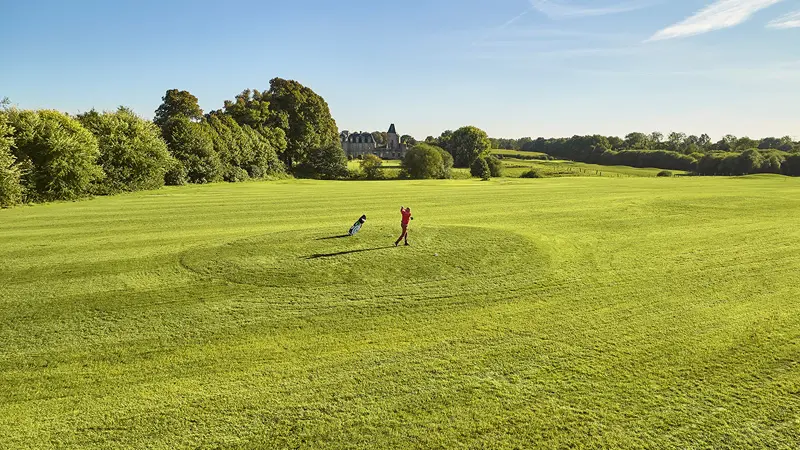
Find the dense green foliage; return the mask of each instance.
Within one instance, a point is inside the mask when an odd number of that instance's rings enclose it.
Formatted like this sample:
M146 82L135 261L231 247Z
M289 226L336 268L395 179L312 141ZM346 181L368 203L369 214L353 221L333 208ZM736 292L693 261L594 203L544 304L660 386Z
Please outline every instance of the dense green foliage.
M194 183L206 183L218 181L222 178L222 167L219 156L215 151L212 139L213 131L206 122L193 122L181 115L170 118L164 125L163 134L169 149L174 158L180 162L185 170L187 181Z
M380 179L384 176L382 168L383 162L381 158L376 155L370 154L366 154L360 161L360 168L364 173L367 179L375 180L376 179Z
M520 178L544 178L545 176L540 169L533 168L528 170L524 172L520 175Z
M490 170L491 177L503 177L503 165L502 161L493 155L489 155L484 157Z
M99 154L97 139L76 120L58 111L45 110L35 111L11 109L7 113L8 120L14 129L14 140L13 153L22 170L21 183L26 201L38 201L71 200L90 195L93 183L101 181L104 176L102 169L96 164Z
M181 91L176 89L172 89L167 91L162 99L162 103L155 112L154 121L159 128L164 129L171 118L181 116L194 121L200 120L203 116L203 112L196 97L187 91Z
M278 157L277 151L273 144L274 138L270 139L268 133L275 133L277 139L281 139L282 131L278 129L272 129L262 128L263 133L257 132L248 125L240 125L231 115L213 113L208 116L208 123L213 132L211 136L214 149L220 159L223 180L231 182L242 181L251 178L261 178L271 175L277 175L284 172L284 167Z
M787 175L794 176L800 176L800 154L796 154L787 156L782 165L782 172Z
M453 160L445 156L446 152L441 148L427 144L418 144L408 150L401 164L404 173L407 177L417 179L438 179L449 178Z
M482 179L487 180L491 178L491 171L486 159L487 158L481 157L477 157L472 163L470 167L470 173L473 177L477 177Z
M337 126L330 113L329 107L326 101L312 90L296 81L275 78L270 81L270 88L267 93L271 115L271 123L285 132L287 145L281 156L287 168L291 169L295 163L303 163L310 152L340 145Z
M14 129L8 123L7 117L4 113L0 112L0 208L10 207L19 203L22 201L22 188L20 184L20 168L16 163L16 159L10 150L13 143L13 133Z
M491 145L487 134L482 130L473 126L465 126L453 132L445 131L439 141L439 145L453 155L455 167L471 167L472 163L477 159L488 155Z
M311 149L307 154L303 163L298 166L297 173L302 176L320 179L333 179L344 178L348 176L347 161L345 154L340 145L338 143L324 147Z
M796 142L787 136L781 138L769 137L758 140L754 140L747 137L738 138L731 135L727 135L717 142L712 142L711 138L706 134L699 136L694 135L688 136L684 133L674 132L669 134L666 139L660 132L654 132L649 134L638 132L627 134L624 139L614 136L575 136L569 139L578 139L600 138L609 144L607 148L617 150L657 150L672 151L685 154L704 153L716 151L733 152L741 152L754 148L762 150L778 150L786 152L800 151L800 141ZM492 148L513 150L538 151L548 144L557 141L565 141L566 139L552 139L523 137L519 139L490 138Z
M570 178L535 180L379 182L358 189L353 183L298 181L192 186L0 211L0 355L0 448L575 448L643 449L730 448L800 448L799 346L800 180L774 177L680 178ZM394 248L401 204L413 208L409 248ZM370 219L354 238L324 239L343 234L362 213Z
M97 193L112 193L124 191L132 191L158 188L164 185L164 177L170 163L170 154L158 128L151 122L143 120L127 108L121 107L115 112L105 112L101 114L94 110L78 116L78 120L98 139L100 156L97 161L106 174Z

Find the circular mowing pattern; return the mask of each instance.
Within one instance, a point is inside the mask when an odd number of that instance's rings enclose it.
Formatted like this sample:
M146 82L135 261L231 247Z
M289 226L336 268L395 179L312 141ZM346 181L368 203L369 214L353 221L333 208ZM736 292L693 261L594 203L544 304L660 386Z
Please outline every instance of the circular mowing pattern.
M311 231L281 232L234 241L221 246L193 250L183 255L181 262L187 269L207 277L242 284L269 287L302 288L320 288L342 285L380 287L422 284L464 278L508 275L522 270L541 268L543 261L541 253L531 241L517 234L499 230L474 227L412 227L409 239L411 246L394 246L395 232L391 228L371 226L352 237Z

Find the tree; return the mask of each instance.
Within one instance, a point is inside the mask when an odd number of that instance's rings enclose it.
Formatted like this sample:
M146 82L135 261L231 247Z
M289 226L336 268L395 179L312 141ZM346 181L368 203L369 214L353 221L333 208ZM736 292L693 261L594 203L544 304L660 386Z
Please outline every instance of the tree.
M782 165L782 173L786 175L793 176L800 176L800 154L794 154L786 157Z
M262 178L268 176L280 175L286 172L285 167L278 156L279 149L286 149L285 135L282 129L274 128L263 128L258 132L252 128L246 125L241 128L244 134L250 140L252 151L246 155L248 159L244 161L243 167L247 172L251 178Z
M447 162L443 156L444 150L435 146L428 144L418 144L406 152L405 156L401 163L401 166L405 175L411 178L418 179L429 179L444 178L448 176Z
M271 120L273 126L280 128L285 132L287 146L281 156L288 169L292 168L295 163L303 163L310 151L318 149L329 149L340 145L337 126L330 113L329 107L325 100L309 88L304 86L297 81L274 78L270 83L270 89L268 95L271 110L273 114Z
M648 149L656 150L661 148L661 143L664 137L663 133L656 131L650 134L647 141L648 145L647 144Z
M168 120L164 126L164 137L172 156L180 162L185 170L189 182L196 183L207 183L220 180L222 175L222 169L219 157L215 151L212 139L213 130L205 122L201 123L193 122L183 115L178 115Z
M22 200L22 188L20 184L20 168L16 163L16 159L11 152L11 147L13 143L12 137L14 130L8 123L7 118L4 113L0 113L0 207L4 208L19 204Z
M484 158L487 163L492 177L502 177L503 173L503 165L502 161L494 156L491 155Z
M344 152L338 143L314 149L308 152L306 159L303 163L298 166L298 173L305 176L322 179L336 179L348 176L347 164L347 160Z
M757 148L759 144L759 142L749 138L750 137L743 137L738 139L737 139L735 144L734 149L738 151L744 151Z
M454 163L456 167L469 167L475 159L485 156L489 152L491 145L486 133L478 128L473 126L465 126L455 131L452 135L447 150L451 153L454 159Z
M129 109L121 107L115 112L106 112L101 114L93 110L78 116L78 120L97 138L100 152L98 163L103 169L106 175L99 190L104 193L150 189L155 189L164 185L164 176L168 168L170 156L160 130L154 124L139 117Z
M668 136L667 146L667 150L677 152L682 152L684 143L687 138L685 133L679 132L671 132Z
M178 116L182 116L192 121L199 121L203 116L203 112L199 105L197 97L186 91L182 91L175 89L167 90L164 97L162 97L162 103L155 112L154 123L163 130L169 120L174 117Z
M697 143L700 148L704 151L707 151L710 147L712 143L711 139L709 135L704 133L700 136L698 141Z
M452 139L454 132L451 130L446 130L431 144L439 147L452 154L453 154L452 143Z
M96 163L99 156L98 142L94 136L76 120L61 112L49 110L32 111L11 109L7 114L10 124L14 129L14 155L23 172L20 180L26 201L47 201L76 199L90 194L92 185L104 177L103 171Z
M366 154L360 162L361 169L363 170L367 178L372 180L377 179L383 178L383 172L382 168L383 160L379 157L375 155L371 154Z
M637 132L626 135L624 143L626 149L645 149L648 145L648 137L643 133Z
M484 157L479 157L474 160L470 168L470 172L473 177L478 177L484 180L488 180L491 176L489 165Z
M738 158L736 174L742 175L760 172L762 166L764 162L763 156L756 149L750 149L740 154Z
M226 114L230 116L240 125L246 125L256 129L267 126L273 118L273 113L270 108L269 94L266 92L263 93L258 90L253 90L247 89L235 97L234 101L226 100L224 103L224 110Z
M625 144L624 140L616 136L608 136L607 139L612 150L619 150L623 149Z
M721 140L714 144L717 150L724 151L731 151L735 149L737 140L735 136L729 134L724 136Z
M387 138L388 132L375 131L371 133L374 139L375 139L376 145L381 146L386 145L387 141Z
M789 136L785 136L780 139L780 144L777 148L782 151L788 152L792 152L795 148L794 143L791 137Z
M405 145L412 146L416 145L417 141L412 136L408 135L402 135L400 139L400 143Z

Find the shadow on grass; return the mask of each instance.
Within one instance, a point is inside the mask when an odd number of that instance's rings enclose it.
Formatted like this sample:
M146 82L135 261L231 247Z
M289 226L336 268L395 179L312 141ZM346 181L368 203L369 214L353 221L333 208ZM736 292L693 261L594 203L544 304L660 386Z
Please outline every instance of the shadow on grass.
M334 236L319 238L315 240L328 240L337 239L346 238L350 236L349 234L346 234L342 235Z
M385 247L380 247L365 249L353 250L324 254L315 254L307 257L304 259L315 259L333 257L345 255L379 250L392 248L395 246L383 246Z

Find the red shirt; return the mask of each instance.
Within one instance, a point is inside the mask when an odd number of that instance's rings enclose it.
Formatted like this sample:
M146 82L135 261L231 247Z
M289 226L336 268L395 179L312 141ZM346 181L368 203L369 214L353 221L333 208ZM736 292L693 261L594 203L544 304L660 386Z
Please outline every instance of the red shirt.
M401 209L402 221L401 223L407 225L409 222L411 215L411 211L409 210L404 210L406 209L402 210Z

